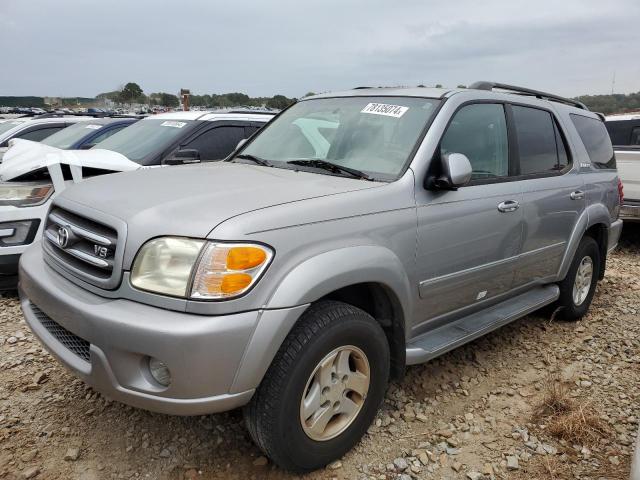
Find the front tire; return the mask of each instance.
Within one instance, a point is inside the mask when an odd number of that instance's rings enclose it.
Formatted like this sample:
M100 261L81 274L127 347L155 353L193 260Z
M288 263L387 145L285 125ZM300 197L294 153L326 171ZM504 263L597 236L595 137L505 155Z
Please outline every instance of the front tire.
M566 277L559 285L560 289L560 296L557 302L556 306L561 308L558 312L559 317L565 320L572 321L581 319L587 312L594 296L600 269L600 250L596 241L592 237L584 236L577 249L573 260Z
M389 376L390 360L389 346L384 332L378 323L364 311L342 302L322 301L310 307L286 338L250 403L245 409L245 418L249 432L255 442L272 461L284 469L300 473L318 469L341 457L359 441L371 423L384 397Z

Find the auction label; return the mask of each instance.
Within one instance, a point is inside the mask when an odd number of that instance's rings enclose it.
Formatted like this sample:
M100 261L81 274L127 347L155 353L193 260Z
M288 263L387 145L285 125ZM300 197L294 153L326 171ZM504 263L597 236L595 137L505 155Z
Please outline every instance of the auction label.
M186 124L185 122L173 121L166 121L161 124L161 126L164 126L178 128L183 128Z
M370 103L364 107L361 113L365 113L388 116L398 118L402 117L407 110L408 112L409 107L388 104L374 103Z

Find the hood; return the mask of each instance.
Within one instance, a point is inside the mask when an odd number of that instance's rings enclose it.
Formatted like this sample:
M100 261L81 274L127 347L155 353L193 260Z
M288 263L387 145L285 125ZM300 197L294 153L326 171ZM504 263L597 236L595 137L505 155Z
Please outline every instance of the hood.
M27 174L48 167L51 178L55 180L56 176L53 170L59 170L59 165L64 164L71 165L73 180L77 182L82 180L82 167L94 168L103 170L118 171L128 171L138 169L140 165L129 160L121 154L112 151L101 149L79 150L63 150L45 145L40 143L22 140L16 142L4 155L0 168L0 181L9 181Z
M226 162L217 162L206 164L148 169L90 179L66 191L62 196L63 201L70 200L96 209L127 222L129 237L140 237L132 243L141 243L154 236L169 235L190 236L203 238L220 223L232 217L271 206L376 187L379 183L341 177L289 170Z

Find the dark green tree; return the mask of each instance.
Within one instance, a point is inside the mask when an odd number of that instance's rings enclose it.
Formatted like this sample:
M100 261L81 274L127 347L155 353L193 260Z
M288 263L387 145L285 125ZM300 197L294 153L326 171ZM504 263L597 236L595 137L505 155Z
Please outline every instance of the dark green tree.
M272 108L279 109L283 109L295 102L295 99L290 99L285 96L281 95L276 95L268 100L266 106Z
M157 93L153 93L149 95L149 102L153 105L163 106L170 107L175 107L179 106L179 98L175 95L164 92L159 92Z
M231 106L232 105L248 105L250 102L250 98L247 94L236 92L224 94Z
M123 103L135 103L144 98L142 88L136 83L130 82L125 85L120 93L120 101Z

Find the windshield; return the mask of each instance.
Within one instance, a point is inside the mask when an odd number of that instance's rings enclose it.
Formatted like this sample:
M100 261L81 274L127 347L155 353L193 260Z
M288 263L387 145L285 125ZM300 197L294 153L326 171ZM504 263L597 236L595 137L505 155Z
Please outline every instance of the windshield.
M20 125L25 122L23 121L8 121L0 123L0 135L14 128L19 125Z
M146 119L133 124L101 142L95 148L104 149L114 151L123 155L132 161L143 164L145 159L150 155L164 150L194 124L195 121L179 120Z
M69 149L73 145L103 127L102 125L89 122L80 122L61 130L41 141L42 144L61 149Z
M322 160L363 172L375 179L392 180L401 174L409 157L427 122L433 113L439 101L432 99L409 97L343 97L302 101L290 108L262 131L240 154L261 158L276 166L284 166L288 160ZM296 168L300 168L300 162L296 162Z

